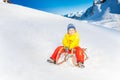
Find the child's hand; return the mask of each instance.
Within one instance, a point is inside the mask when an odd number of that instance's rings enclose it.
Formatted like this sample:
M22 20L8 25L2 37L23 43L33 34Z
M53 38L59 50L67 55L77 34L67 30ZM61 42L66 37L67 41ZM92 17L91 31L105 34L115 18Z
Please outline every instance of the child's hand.
M66 54L67 53L68 53L69 50L67 46L65 49Z

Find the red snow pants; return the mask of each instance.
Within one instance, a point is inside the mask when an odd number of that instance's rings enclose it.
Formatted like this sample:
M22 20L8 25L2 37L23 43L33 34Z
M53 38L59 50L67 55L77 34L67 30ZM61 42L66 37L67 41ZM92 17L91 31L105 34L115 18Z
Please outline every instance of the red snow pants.
M77 63L79 62L84 63L84 50L78 46L74 48L76 50L74 54L75 54ZM55 50L51 57L49 57L55 61L56 61L57 56L59 60L60 55L65 52L64 46L58 46ZM71 54L71 50L70 49L68 54Z

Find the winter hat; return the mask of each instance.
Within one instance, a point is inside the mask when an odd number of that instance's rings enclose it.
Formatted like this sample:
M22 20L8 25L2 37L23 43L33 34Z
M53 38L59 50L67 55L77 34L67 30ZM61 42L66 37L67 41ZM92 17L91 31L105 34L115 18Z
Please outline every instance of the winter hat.
M75 26L72 24L68 24L67 32L70 28L74 28L72 29L76 30Z

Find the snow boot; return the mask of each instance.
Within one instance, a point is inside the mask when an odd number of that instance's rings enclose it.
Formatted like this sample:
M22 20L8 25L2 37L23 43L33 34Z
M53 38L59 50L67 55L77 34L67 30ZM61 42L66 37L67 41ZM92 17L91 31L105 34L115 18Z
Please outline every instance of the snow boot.
M79 69L80 68L85 68L84 64L80 62L78 64Z
M56 60L55 62L54 60L50 58L51 59L47 59L47 62L56 64Z

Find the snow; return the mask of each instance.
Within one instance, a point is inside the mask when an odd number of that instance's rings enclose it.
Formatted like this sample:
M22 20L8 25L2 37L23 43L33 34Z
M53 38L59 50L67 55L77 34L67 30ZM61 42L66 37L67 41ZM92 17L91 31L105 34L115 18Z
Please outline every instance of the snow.
M120 0L117 1L120 3Z
M68 14L64 16L66 17L79 20L87 20L90 24L94 24L99 26L104 27L106 28L115 30L120 31L120 3L119 5L120 1L120 0L104 0L106 2L103 2L103 0L98 0L94 0L94 4L90 7L84 12L83 11L81 12L82 11L75 13L77 14L72 14L72 16L68 16Z
M3 0L0 0L0 3L3 3Z
M98 8L99 12L103 11L101 10L101 6L102 5L98 4Z
M120 58L119 60L120 52L120 32L115 31L110 29L106 29L106 28L91 24L90 24L86 21L79 21L66 18L65 18L61 16L48 13L16 5L10 4L0 3L0 56L0 80L59 80L111 80L120 80L119 76L120 72L120 68L119 70L120 64ZM66 27L69 23L73 23L76 27L81 36L81 44L80 42L81 47L87 47L87 53L89 56L89 60L86 61L85 64L86 67L83 69L78 68L71 65L66 62L66 63L59 65L50 64L45 61L50 57L50 56L54 50L57 46L61 45L61 41L63 37L66 32Z
M91 6L91 7L87 9L85 13L81 16L82 17L78 19L83 19L88 20L91 24L95 24L100 26L103 27L116 30L119 31L120 31L120 7L119 0L107 0L103 3L100 3L101 0L94 0L95 4Z
M90 21L90 23L101 26L107 28L112 29L118 31L120 31L120 14L113 14L109 12L109 8L108 8L105 13L102 17L102 20L98 21Z
M88 8L88 9L85 14L83 14L83 16L84 18L88 18L93 20L98 18L101 18L101 16L104 16L104 14L108 8L110 9L110 13L113 13L113 14L120 14L120 4L119 3L118 0L107 0L104 2L103 3L99 3L101 0L95 0L95 4L93 4L91 8ZM87 14L87 17L84 16L85 15ZM94 13L91 15L91 12ZM98 3L99 3L99 4ZM91 8L92 8L92 9ZM89 10L90 10L90 11ZM88 11L89 11L89 12Z
M72 12L65 15L64 14L65 17L77 19L78 18L82 15L84 11L82 10L78 12L73 12L75 13Z

